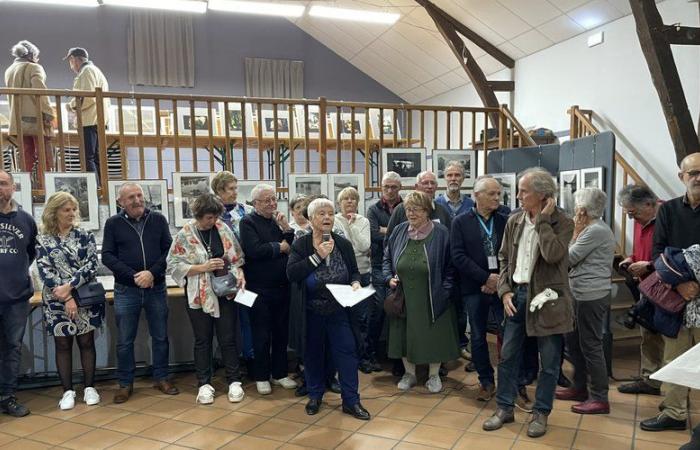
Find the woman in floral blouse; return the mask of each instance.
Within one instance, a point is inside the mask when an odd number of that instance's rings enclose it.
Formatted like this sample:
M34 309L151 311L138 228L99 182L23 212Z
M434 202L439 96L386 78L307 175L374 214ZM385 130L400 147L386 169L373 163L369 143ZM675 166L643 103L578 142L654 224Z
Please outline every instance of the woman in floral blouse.
M59 192L52 195L46 203L42 218L41 234L37 238L37 265L39 274L44 284L42 293L44 317L48 333L54 337L56 353L56 364L64 391L59 407L63 410L73 409L75 402L75 393L72 382L72 351L74 336L80 350L81 361L84 373L84 401L89 405L96 405L101 399L94 386L96 358L94 339L94 330L102 326L105 310L104 304L79 308L73 296L73 290L95 279L97 267L97 255L94 235L90 232L77 227L78 215L78 201L68 192Z
M228 271L236 276L239 289L245 289L245 281L242 267L244 263L242 250L231 229L219 217L225 209L220 200L213 194L203 194L194 201L192 208L194 219L185 225L177 235L171 246L167 259L168 271L179 286L185 287L188 304L187 312L192 326L195 338L194 348L195 368L199 389L196 402L202 404L211 404L214 400L214 389L211 384L212 372L212 344L214 329L220 347L229 386L228 399L232 402L241 402L245 395L242 389L236 338L239 331L238 316L238 304L233 302L233 298L218 298L211 288L211 276L222 276Z

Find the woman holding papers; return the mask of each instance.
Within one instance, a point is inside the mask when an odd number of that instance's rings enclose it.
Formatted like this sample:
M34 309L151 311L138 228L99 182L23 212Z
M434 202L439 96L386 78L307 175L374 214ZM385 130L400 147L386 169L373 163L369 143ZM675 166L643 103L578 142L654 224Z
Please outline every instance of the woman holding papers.
M358 367L357 346L348 308L344 308L330 293L325 284L351 284L355 290L360 288L360 278L352 244L346 239L332 232L334 221L334 205L330 200L319 198L308 204L308 216L311 223L312 232L296 239L293 244L287 267L287 276L301 295L294 297L290 306L290 322L300 333L291 336L293 345L304 355L305 377L309 399L305 409L307 414L314 415L319 412L325 388L324 351L329 351L339 372L343 412L361 420L369 420L370 415L360 402L358 390Z
M446 227L429 219L433 208L432 200L422 192L414 191L404 198L404 206L408 221L398 225L389 236L384 256L383 271L385 281L391 289L402 288L405 296L405 317L390 318L388 346L388 357L393 358L402 358L406 372L398 384L398 388L405 391L416 385L416 364L429 364L429 378L425 385L430 392L437 393L443 389L439 374L440 363L459 358L459 349L455 337L457 333L457 319L454 305L450 302L454 271L451 261L449 246L449 232Z
M199 389L196 402L202 404L212 404L214 400L214 389L211 384L212 372L212 342L215 329L225 368L226 378L229 385L228 398L230 402L239 402L243 400L244 394L241 384L237 344L238 324L238 306L232 298L217 297L211 286L211 277L224 275L229 271L237 278L239 290L245 288L245 280L242 268L244 263L243 252L231 229L219 218L225 207L215 195L206 193L200 196L194 201L192 208L194 219L184 226L173 241L167 259L168 271L179 286L185 287L188 304L187 312L191 323L195 339L194 346L195 368Z

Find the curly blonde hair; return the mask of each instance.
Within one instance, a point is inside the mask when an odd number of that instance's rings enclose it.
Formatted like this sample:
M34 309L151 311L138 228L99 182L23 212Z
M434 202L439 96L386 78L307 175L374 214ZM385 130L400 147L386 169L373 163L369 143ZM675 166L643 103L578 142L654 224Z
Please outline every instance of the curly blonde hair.
M43 233L53 235L55 236L59 234L58 211L68 203L70 203L77 208L79 207L79 203L74 196L67 192L57 192L52 194L46 202L44 210L42 214L42 220L41 229ZM79 209L76 213L75 220L73 224L74 227L78 225L79 221Z

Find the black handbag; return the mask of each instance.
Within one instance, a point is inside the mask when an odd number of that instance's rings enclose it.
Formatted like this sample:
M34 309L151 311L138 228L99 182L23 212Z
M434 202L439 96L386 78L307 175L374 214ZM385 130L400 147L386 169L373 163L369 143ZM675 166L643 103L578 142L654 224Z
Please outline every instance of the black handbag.
M94 280L72 290L73 297L79 307L85 307L104 304L106 301L106 292L102 284L96 280Z
M211 274L210 281L212 290L217 297L226 297L234 295L238 292L238 286L237 288L238 280L230 271L230 264L224 257L224 268L216 271Z
M389 317L394 318L402 318L406 316L405 311L405 299L404 292L400 283L395 289L391 289L389 293L386 297L384 301L384 308L385 312Z

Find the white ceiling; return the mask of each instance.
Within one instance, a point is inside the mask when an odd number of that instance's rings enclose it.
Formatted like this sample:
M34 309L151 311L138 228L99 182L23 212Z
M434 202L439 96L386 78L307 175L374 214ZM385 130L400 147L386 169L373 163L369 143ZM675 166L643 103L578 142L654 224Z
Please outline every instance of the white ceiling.
M469 83L468 77L436 28L426 11L412 0L337 0L330 2L314 0L301 0L306 4L323 4L358 9L368 9L401 13L401 19L392 26L331 20L306 16L291 20L299 27L342 57L408 102L417 103ZM628 0L431 0L439 7L516 60L631 13ZM487 76L503 69L503 65L471 43L466 44Z

